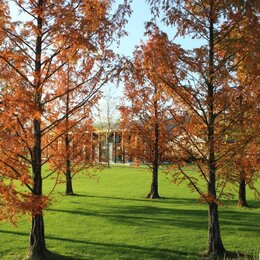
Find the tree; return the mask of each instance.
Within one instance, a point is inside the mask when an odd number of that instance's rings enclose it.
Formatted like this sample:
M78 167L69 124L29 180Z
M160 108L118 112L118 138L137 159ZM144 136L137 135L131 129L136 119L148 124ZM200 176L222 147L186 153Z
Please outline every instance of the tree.
M160 10L166 25L177 25L177 36L183 36L187 35L202 41L201 47L187 52L167 39L167 35L161 35L162 40L160 46L154 45L164 58L164 69L158 64L154 64L154 71L165 85L190 109L187 113L189 121L182 125L183 137L175 143L183 150L183 156L191 155L197 165L201 176L207 186L207 191L203 192L196 177L188 174L182 167L181 157L179 165L179 172L175 174L175 179L186 177L189 181L194 190L198 191L202 198L208 203L209 209L208 242L207 254L222 255L226 252L221 238L218 211L219 198L223 193L223 189L226 183L220 176L220 169L233 157L235 150L241 150L238 144L230 146L226 145L223 138L228 129L230 129L239 118L235 117L228 125L223 124L224 112L238 100L241 95L241 91L230 91L231 88L237 88L236 69L242 58L234 62L235 51L230 52L226 51L232 43L229 39L230 34L239 27L243 20L250 16L249 7L258 5L256 1L215 1L211 0L199 1L159 1L149 0L152 10L157 15ZM152 23L148 25L150 35L156 32ZM223 99L230 100L226 104ZM241 49L246 48L242 44Z
M96 123L97 127L100 132L100 137L99 139L100 147L102 142L105 142L105 148L106 146L105 153L105 158L107 165L108 168L110 168L110 160L112 153L111 155L110 146L111 142L113 133L116 129L117 125L117 107L116 102L119 98L112 90L111 86L105 86L107 87L103 94L102 98L100 100L99 104L95 107L96 109L96 115L95 117L99 119Z
M127 2L119 6L114 15L110 14L112 1L71 0L71 1L22 0L13 2L12 8L17 8L23 18L19 21L14 20L6 24L1 18L1 34L4 38L0 47L0 61L13 76L6 80L2 103L3 105L1 119L6 126L2 140L8 138L7 132L13 139L8 145L3 143L2 152L5 156L1 157L2 178L10 180L12 186L13 179L22 180L32 195L23 194L24 206L31 205L30 210L32 217L32 224L30 236L30 254L33 259L42 259L49 254L45 244L44 225L42 211L46 206L45 197L42 193L42 167L48 160L43 160L42 153L43 149L42 144L43 136L47 134L61 122L65 119L67 115L59 117L55 121L51 120L52 114L47 108L51 106L51 103L65 95L67 90L57 94L55 76L60 69L78 54L94 56L97 70L102 66L102 72L106 73L105 68L112 66L112 52L108 50L108 46L116 37L124 35L122 27L126 22L125 18L129 11L129 6ZM75 109L84 104L85 99L67 113L71 115ZM5 201L12 200L12 196L5 196ZM29 170L31 166L32 172L31 178ZM9 208L4 209L11 211L13 207ZM21 196L18 191L15 196ZM18 211L21 204L17 204ZM8 117L9 121L3 121Z
M55 122L60 117L66 118L56 126L47 136L46 144L45 148L48 149L47 157L50 158L50 165L53 167L51 173L59 172L65 175L66 181L66 195L74 195L72 182L72 178L81 171L88 168L93 167L91 152L92 140L91 136L93 133L92 121L90 119L90 112L99 97L102 85L106 79L95 76L94 79L89 78L90 70L90 64L94 65L95 63L92 58L86 59L86 56L82 62L75 64L67 63L57 74L57 85L59 85L57 92L62 92L66 91L66 94L57 101L54 108L56 115L51 120ZM84 99L84 105L79 105ZM69 113L72 108L75 110L71 113ZM88 64L87 68L85 64Z
M152 172L152 180L150 192L148 193L147 198L155 199L160 198L158 187L158 176L159 166L166 162L172 162L173 152L171 145L178 132L178 128L172 117L173 101L167 92L164 85L154 73L149 69L154 65L153 60L162 58L157 56L157 52L153 49L153 45L156 40L158 45L161 37L151 37L146 43L137 48L134 54L134 61L130 64L125 76L125 93L127 98L126 105L121 107L121 113L123 119L121 123L123 131L129 133L130 137L129 145L126 147L128 154L138 162L142 162L148 164Z
M235 137L233 142L245 143L244 148L240 150L232 161L230 162L233 167L233 181L238 184L239 189L238 194L238 205L242 207L247 207L248 205L246 198L246 186L247 186L254 190L257 197L259 194L253 183L259 178L259 160L258 156L259 152L257 148L259 143L259 124L256 123L259 117L258 109L255 104L259 103L259 88L256 87L260 84L259 69L259 65L257 61L260 57L259 45L260 35L258 14L259 12L259 5L253 5L248 7L248 14L237 29L230 35L231 40L233 40L233 44L229 48L234 50L235 48L236 54L233 60L241 60L237 68L237 80L240 87L238 87L238 91L243 91L237 102L232 114L236 114L239 118L232 132ZM241 43L246 47L241 48Z

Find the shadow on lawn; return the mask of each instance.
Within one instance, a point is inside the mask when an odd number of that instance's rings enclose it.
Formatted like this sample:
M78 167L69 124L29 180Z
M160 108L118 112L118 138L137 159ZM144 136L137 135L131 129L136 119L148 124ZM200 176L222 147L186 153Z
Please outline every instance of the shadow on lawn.
M46 236L46 240L50 239L53 240L61 241L65 242L69 242L71 247L73 248L73 244L72 246L71 243L79 243L84 244L84 251L88 251L90 255L90 259L98 259L102 257L112 255L116 255L117 259L130 259L126 257L131 255L131 259L187 259L187 257L190 259L199 259L199 254L192 252L186 252L167 249L155 247L146 247L134 245L120 244L111 243L93 242L84 240L76 239L65 238L52 236ZM76 255L72 257L68 256L63 256L58 254L52 253L52 257L49 259L66 260L73 259L77 259ZM5 234L12 234L22 236L28 236L28 234L21 232L8 231L4 230L0 230L0 233ZM80 258L82 259L82 255Z
M245 210L258 209L260 208L260 201L258 200L247 200L247 202L249 206L244 208L242 207L237 206L237 200L223 200L222 203L223 201L223 206L227 208L228 208L232 207L231 208L235 207L239 209Z
M147 225L153 228L169 228L175 226L187 229L202 230L207 230L207 224L208 212L207 207L198 209L187 209L168 207L160 207L159 203L166 203L161 200L156 200L156 203L153 203L141 205L120 205L116 206L107 204L107 209L102 211L89 210L82 208L73 210L53 209L48 209L48 211L59 212L75 215L83 215L81 216L104 218L110 221L131 226L142 226ZM232 209L228 207L220 208L220 219L221 225L223 225L225 230L232 230L235 225L241 230L245 231L256 232L260 227L258 219L258 214L254 213L249 210L238 211L236 208ZM172 198L167 200L173 203L177 203L189 205L193 199L176 199ZM111 200L118 199L111 197Z
M105 196L94 195L82 194L76 194L75 198L76 197L94 198L99 199L105 200L103 199L112 200L133 201L140 202L150 202L157 203L184 204L189 204L189 205L198 203L198 199L182 198L177 198L161 197L160 199L156 199L152 200L153 199L148 199L144 196L143 198L129 198L123 197Z
M162 208L151 206L127 206L124 205L116 207L114 206L109 207L109 212L104 212L89 210L80 209L76 210L52 209L47 209L47 211L54 212L60 212L75 215L81 215L87 217L104 218L118 224L130 226L138 226L142 227L147 225L151 228L169 228L175 226L188 229L190 228L200 230L205 230L207 227L207 210L190 210L184 209Z

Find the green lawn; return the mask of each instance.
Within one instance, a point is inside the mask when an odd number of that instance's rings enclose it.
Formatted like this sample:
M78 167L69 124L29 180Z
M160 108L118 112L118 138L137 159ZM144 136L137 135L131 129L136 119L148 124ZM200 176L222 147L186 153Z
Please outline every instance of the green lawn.
M76 176L74 180L74 191L80 196L63 196L64 189L63 185L58 186L53 196L53 203L44 213L45 223L46 241L48 249L56 254L50 259L143 259L200 259L200 253L207 248L207 206L198 203L198 195L189 191L185 184L178 186L171 183L164 174L160 175L160 194L164 199L154 201L145 199L150 187L151 176L145 168L115 167L100 172L98 179L94 180L82 175ZM247 197L252 208L248 209L241 209L236 207L236 201L227 202L220 209L220 215L222 238L226 249L233 251L239 251L253 254L257 260L260 252L260 201L255 201L251 193ZM29 216L22 218L16 229L6 222L0 222L0 259L22 259L27 254L30 225ZM51 183L49 179L44 182L45 187L50 187Z

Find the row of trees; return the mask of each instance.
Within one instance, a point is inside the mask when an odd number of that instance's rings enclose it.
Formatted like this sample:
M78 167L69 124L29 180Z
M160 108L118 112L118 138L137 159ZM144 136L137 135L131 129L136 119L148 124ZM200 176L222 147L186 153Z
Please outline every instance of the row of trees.
M110 48L111 43L125 34L123 27L131 11L127 1L115 8L112 1L72 0L67 1L49 0L15 0L11 3L20 11L22 19L17 22L9 13L10 3L3 0L0 4L0 64L1 68L0 85L1 90L0 99L0 218L14 221L17 214L28 213L32 215L32 226L30 236L30 254L33 259L42 259L48 255L44 235L43 209L48 206L49 197L42 193L44 179L56 173L56 184L61 173L66 176L66 194L73 194L71 179L75 173L93 165L90 154L92 142L92 121L89 116L101 94L101 87L123 73L127 105L121 107L122 124L135 138L131 139L126 150L139 160L151 163L152 183L148 198L159 198L158 183L158 168L164 162L174 162L178 169L173 171L173 178L176 183L186 178L209 207L209 230L207 254L224 255L225 249L221 239L218 215L219 198L226 193L224 188L234 182L239 184L240 204L246 206L246 184L253 188L258 165L257 157L258 125L259 69L258 60L259 23L258 19L259 9L258 1L250 0L239 1L187 0L147 1L155 17L160 17L167 27L177 26L177 36L187 36L202 40L201 47L188 51L173 42L155 23L156 18L146 25L148 40L136 48L133 60L117 63L118 58ZM200 176L190 175L183 166L186 160L193 160L200 172ZM50 166L50 172L43 176L42 168L45 164ZM111 130L109 111L107 115L108 135Z
M49 203L49 197L43 194L43 166L50 163L53 167L52 171L65 172L67 180L71 180L71 158L77 156L70 153L71 138L69 132L74 128L82 129L88 123L89 113L91 108L98 98L100 88L116 75L116 55L109 48L112 42L126 33L122 29L130 12L127 0L116 8L112 1L72 0L66 1L50 0L15 0L13 1L0 1L0 65L1 69L0 86L1 90L0 99L0 191L1 195L0 204L1 208L0 219L9 219L14 222L16 214L27 213L32 214L32 224L30 236L30 254L33 259L42 259L49 254L45 244L44 229L44 223L42 211ZM60 156L51 152L54 143L59 140L65 148ZM19 20L14 17L9 17L11 8L19 14ZM68 181L68 193L73 192ZM21 189L19 183L29 190ZM80 142L80 132L77 139Z
M164 162L175 162L173 177L174 183L187 179L191 188L199 193L201 200L206 202L209 206L208 233L208 246L206 254L223 255L226 251L221 238L218 211L220 196L229 195L224 189L230 185L239 184L239 205L247 207L246 196L246 185L255 190L254 182L259 176L259 134L259 106L259 65L257 61L259 57L259 1L217 1L209 0L188 1L174 0L162 1L148 0L154 15L160 17L167 27L177 26L176 36L186 36L202 41L201 47L188 51L179 46L169 39L167 34L159 29L155 22L150 22L146 25L148 40L136 49L133 60L128 61L125 76L125 92L128 100L121 110L124 120L123 124L138 137L131 142L128 149L140 160L144 158L150 163L153 175L151 191L148 195L149 198L158 198L158 166ZM185 170L185 164L186 160L192 160L197 166L200 173L199 177Z

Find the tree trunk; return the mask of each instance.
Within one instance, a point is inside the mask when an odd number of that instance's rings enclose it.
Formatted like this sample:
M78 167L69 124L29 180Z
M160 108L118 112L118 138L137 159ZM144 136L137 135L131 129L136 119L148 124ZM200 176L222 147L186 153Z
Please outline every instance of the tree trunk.
M110 146L109 139L109 135L110 134L106 135L106 155L107 167L110 168L111 167L110 164Z
M207 127L208 139L208 170L209 174L208 187L208 200L209 208L208 217L209 215L208 224L208 248L206 252L209 255L224 255L225 251L220 234L220 228L218 214L218 209L216 191L216 171L215 148L215 121L214 106L215 102L214 97L214 76L215 78L214 59L214 21L213 19L214 15L214 0L210 0L210 11L209 18L210 16L209 37L209 77L207 85L208 89L207 103L208 109L208 123Z
M157 168L153 168L153 173L152 178L151 189L148 195L147 194L147 198L153 199L157 199L160 198L158 190L158 166Z
M244 178L241 178L239 188L238 206L244 207L248 207L247 201L246 198L246 183Z
M50 252L46 249L44 231L44 225L43 218L42 214L36 214L32 219L32 224L30 236L30 253L29 258L35 260L39 260L47 258L50 254Z
M65 194L68 195L74 195L72 185L71 167L70 152L70 142L68 133L67 131L65 138L66 156L66 190Z
M72 178L70 172L67 172L66 175L66 193L64 194L69 195L75 195L73 191L72 180Z
M101 139L99 133L98 136L98 158L99 156L98 161L101 162L102 162L102 137Z
M70 168L70 165L71 161L70 160L69 143L69 139L67 138L70 138L66 135L65 139L66 145L66 190L65 194L68 195L74 195L72 185L71 166Z
M66 127L65 140L66 160L66 190L65 194L68 195L74 195L72 185L71 166L71 159L70 144L73 137L70 138L69 133L69 115L68 115L70 108L70 99L69 95L70 85L70 76L68 72L67 86L66 103L66 118L65 123ZM68 71L70 70L69 65L68 63Z
M155 138L153 146L154 150L153 159L153 171L152 180L151 189L148 195L147 194L147 198L153 199L157 199L160 198L158 190L158 179L159 159L159 135L160 135L158 119L158 107L157 100L155 97L154 104L155 117L154 132L154 138ZM157 89L157 88L155 88L155 95L156 97Z
M41 139L42 135L41 130L41 113L41 105L42 88L41 83L41 64L42 42L42 33L43 19L42 15L38 15L37 20L37 24L38 34L36 39L35 60L35 66L34 85L35 89L34 100L35 109L38 113L37 114L33 121L34 139L34 143L32 159L32 174L33 184L32 195L36 197L42 197L42 183L41 166L42 168ZM38 212L34 215L32 211L32 224L30 236L30 255L31 259L35 260L39 260L44 258L49 252L46 248L45 244L44 229L44 223L43 219L42 212ZM38 0L37 7L41 10L44 4L43 0Z
M224 248L220 234L220 230L218 214L218 206L215 202L211 202L210 204L209 202L208 227L208 245L207 254L210 255L224 255L225 253L225 248Z
M240 171L239 189L238 198L238 206L243 207L248 207L248 205L246 199L246 183L245 178L246 174L244 169L242 168ZM244 121L245 116L243 110L243 97L242 94L239 98L239 107L241 112L241 116L239 121L240 125L240 129L241 133L243 133L245 132ZM239 159L245 158L245 152L243 148ZM243 164L242 167L244 167Z

